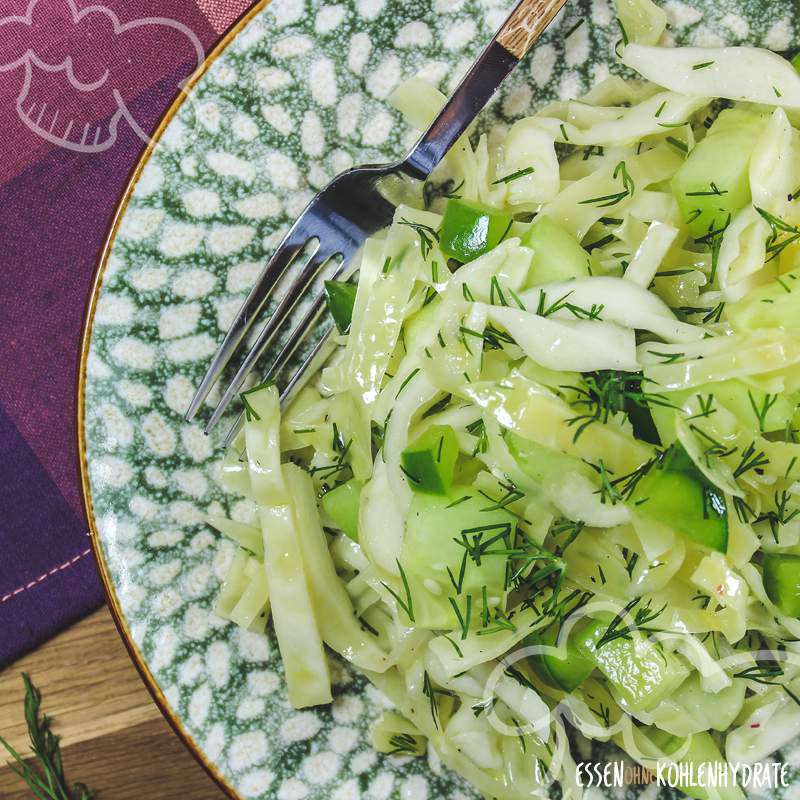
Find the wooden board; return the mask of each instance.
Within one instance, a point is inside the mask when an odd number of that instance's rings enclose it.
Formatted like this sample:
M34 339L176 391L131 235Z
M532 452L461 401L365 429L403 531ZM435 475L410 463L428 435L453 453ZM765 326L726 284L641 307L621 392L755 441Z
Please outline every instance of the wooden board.
M222 800L226 797L194 759L174 733L153 702L121 641L108 611L103 608L24 658L0 672L0 734L24 755L30 754L23 716L24 693L21 674L25 670L43 692L43 710L55 719L54 730L62 736L62 751L68 780L83 782L100 794L102 800ZM23 782L6 765L5 751L0 748L0 796L5 800L29 800L32 796Z

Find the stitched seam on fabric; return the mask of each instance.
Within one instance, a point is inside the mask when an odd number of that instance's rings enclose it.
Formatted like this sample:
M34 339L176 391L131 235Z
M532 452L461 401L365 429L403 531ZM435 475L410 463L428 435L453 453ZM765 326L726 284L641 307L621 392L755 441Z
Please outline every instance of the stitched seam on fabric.
M91 553L91 548L86 549L71 559L52 569L44 573L37 578L32 580L12 591L0 597L0 605L10 600L24 592L40 584L48 578L71 567L83 558ZM91 532L86 534L91 537Z

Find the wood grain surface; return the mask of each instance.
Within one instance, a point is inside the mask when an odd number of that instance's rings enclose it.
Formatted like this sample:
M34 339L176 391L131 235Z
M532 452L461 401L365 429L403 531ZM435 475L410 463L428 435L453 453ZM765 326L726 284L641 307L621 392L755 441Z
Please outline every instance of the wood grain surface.
M564 5L567 0L522 0L509 18L497 37L497 41L507 50L518 59L522 58L541 35Z
M83 782L100 794L100 800L224 800L225 796L181 743L155 705L128 656L107 609L103 608L21 660L0 671L0 732L24 757L30 754L23 716L24 693L21 672L28 672L43 694L43 710L54 719L54 731L62 736L62 751L68 780ZM5 800L31 800L32 794L6 764L5 752L0 747L0 799Z

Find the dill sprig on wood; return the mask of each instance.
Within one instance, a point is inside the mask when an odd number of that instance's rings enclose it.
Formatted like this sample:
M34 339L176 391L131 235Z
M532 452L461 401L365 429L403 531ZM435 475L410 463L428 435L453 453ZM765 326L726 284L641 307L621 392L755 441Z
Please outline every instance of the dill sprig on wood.
M51 731L51 718L41 712L41 691L35 687L27 674L23 672L22 676L25 686L24 713L31 745L36 763L35 766L29 765L15 749L0 735L0 743L7 751L15 762L9 766L19 777L23 779L37 800L91 800L97 796L82 783L76 783L70 787L65 777L60 748L60 737Z

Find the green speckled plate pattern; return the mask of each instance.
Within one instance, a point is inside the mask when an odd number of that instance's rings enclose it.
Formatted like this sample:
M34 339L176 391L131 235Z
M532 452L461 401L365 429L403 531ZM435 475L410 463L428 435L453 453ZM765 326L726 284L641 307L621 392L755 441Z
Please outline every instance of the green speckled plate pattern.
M226 512L245 522L254 514L249 502L225 496L219 485L215 441L181 420L193 390L235 312L276 242L315 191L350 164L398 157L414 137L384 100L400 80L421 73L447 92L501 22L512 3L505 0L276 0L247 25L213 64L170 123L143 172L124 215L103 276L91 334L85 385L85 442L91 490L103 559L131 637L174 713L203 754L240 796L265 800L411 800L476 798L433 760L379 757L371 750L368 728L386 703L365 681L341 666L336 668L336 701L330 709L296 712L288 706L275 639L242 632L212 615L212 604L233 549L203 524L204 514ZM610 0L573 0L484 115L485 127L502 126L545 101L578 94L613 70L613 46L619 36ZM795 3L781 0L665 0L673 41L710 45L745 41L783 51L800 42ZM655 786L641 792L641 797L656 798ZM783 757L800 763L799 750ZM800 798L800 786L785 795Z

